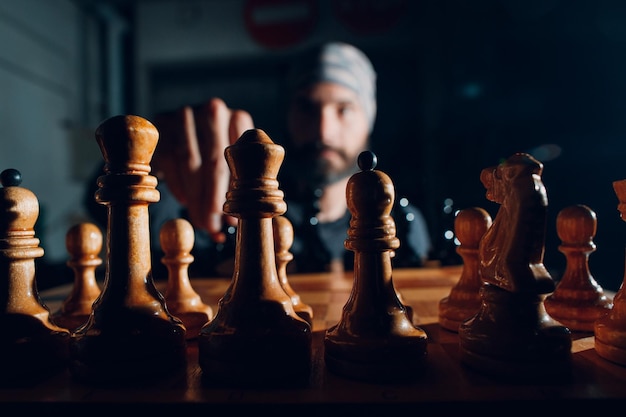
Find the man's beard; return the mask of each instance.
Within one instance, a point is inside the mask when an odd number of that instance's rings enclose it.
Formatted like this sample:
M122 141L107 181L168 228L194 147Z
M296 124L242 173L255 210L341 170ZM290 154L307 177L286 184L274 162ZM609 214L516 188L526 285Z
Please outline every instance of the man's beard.
M313 188L318 188L335 183L350 176L359 171L357 163L357 158L347 155L344 151L327 146L317 142L312 144L306 145L294 151L294 158L298 163L299 169L297 170L299 177ZM339 167L333 165L327 160L320 157L321 153L328 150L333 151L340 157L343 162Z

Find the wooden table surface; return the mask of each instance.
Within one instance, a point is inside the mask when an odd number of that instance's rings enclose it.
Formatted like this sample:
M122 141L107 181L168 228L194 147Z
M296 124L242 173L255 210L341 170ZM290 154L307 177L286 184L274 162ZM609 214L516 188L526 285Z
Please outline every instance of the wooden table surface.
M89 410L89 415L124 407L139 406L144 410L176 410L187 413L196 409L218 412L252 407L255 411L278 407L290 409L301 415L319 415L342 414L345 410L382 411L410 407L418 414L419 410L456 411L473 410L482 414L502 414L502 410L538 410L550 404L565 412L610 407L616 402L626 404L626 368L609 362L599 357L593 347L593 334L573 333L573 370L571 378L561 383L548 382L544 383L504 382L464 367L458 359L458 336L454 333L440 328L438 324L438 303L458 280L462 266L394 270L394 283L406 304L413 306L416 324L426 331L429 337L427 362L422 375L408 383L379 385L351 380L334 375L326 370L323 358L323 339L325 329L339 321L342 309L352 288L352 274L322 274L290 275L290 283L305 303L310 304L314 311L313 340L313 367L310 384L307 388L281 389L222 389L202 386L196 342L188 344L188 368L185 375L151 383L147 386L119 387L92 387L73 381L68 372L57 375L36 386L25 388L0 388L0 411L8 404L20 405L20 410L56 410L67 415L70 411ZM192 279L192 284L203 300L217 311L217 302L231 281L226 279ZM67 285L42 292L41 297L51 311L55 311L71 288ZM161 282L156 285L163 291L165 283Z

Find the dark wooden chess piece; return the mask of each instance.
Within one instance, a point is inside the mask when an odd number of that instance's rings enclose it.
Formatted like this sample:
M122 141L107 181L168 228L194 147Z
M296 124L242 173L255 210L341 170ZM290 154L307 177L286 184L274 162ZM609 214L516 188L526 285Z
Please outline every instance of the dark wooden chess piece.
M354 379L370 381L393 382L416 378L427 354L428 338L424 330L414 325L407 315L405 307L399 299L393 283L391 253L398 248L400 243L396 235L395 223L390 214L395 196L394 186L388 175L375 169L377 156L368 151L360 154L358 161L361 172L354 174L349 180L346 191L347 203L352 216L345 247L354 252L354 274L351 294L343 309L341 320L326 331L324 342L326 366L331 372Z
M310 325L296 314L291 300L281 285L276 268L275 248L273 234L272 218L283 214L286 210L286 204L276 178L284 157L284 148L274 143L262 130L254 129L244 132L236 142L224 151L231 173L231 189L227 192L224 212L238 218L237 240L233 278L230 287L219 302L216 316L201 329L198 337L199 361L204 383L231 386L294 386L307 384L310 376L312 355L312 330Z
M439 324L445 329L456 332L460 324L478 312L481 303L480 290L482 283L479 272L479 241L492 224L492 219L487 211L479 207L472 207L459 211L454 220L455 233L460 243L456 250L463 260L463 269L459 280L451 290L449 295L441 300L439 304Z
M294 290L289 282L287 271L287 265L293 259L293 255L289 250L293 242L294 236L293 226L289 220L283 216L277 216L273 218L273 231L275 247L275 253L278 277L281 285L291 300L296 314L312 326L313 316L313 310L311 306L303 302L297 292Z
M573 331L586 332L593 332L595 321L609 312L612 307L612 297L607 296L591 274L588 261L590 253L596 250L596 246L593 241L597 228L597 218L595 212L585 205L575 205L567 207L560 211L557 217L557 233L562 242L558 249L566 256L566 269L554 292L546 297L544 302L547 313L553 318Z
M70 370L73 377L80 381L100 384L158 380L185 368L186 362L186 349L185 328L182 322L167 311L163 295L155 287L152 276L148 204L158 202L160 197L156 177L150 175L150 162L158 141L158 132L150 122L138 116L122 115L107 119L96 130L95 135L105 160L104 175L98 178L98 189L95 195L96 202L107 206L106 267L102 293L93 305L92 312L87 322L73 333L70 348Z
M0 192L0 386L26 385L33 384L65 369L68 359L68 344L70 337L69 331L54 324L50 319L49 310L40 300L36 284L35 259L44 256L44 250L39 245L40 241L35 235L34 226L39 215L39 201L33 192L20 186L22 180L21 173L14 169L6 169L0 175L3 187Z
M183 322L186 328L186 335L188 340L196 338L202 326L212 319L213 315L212 308L203 302L200 296L193 288L188 274L188 268L195 258L190 253L193 248L195 237L193 227L190 222L182 218L167 220L160 229L160 242L164 255L161 262L168 268L168 278L165 293L165 299L168 310Z
M480 272L483 283L480 292L482 302L478 313L459 326L460 358L464 364L480 372L510 379L559 379L568 376L571 370L571 331L546 314L544 303L545 296L554 291L555 285L543 262L545 243L546 212L548 204L547 193L541 178L543 165L529 154L516 153L497 166L483 169L480 178L486 189L486 198L501 205L492 224L482 238L479 247Z
M594 327L594 348L598 355L607 360L626 367L626 287L623 282L613 299L613 305L610 311L602 317L596 320ZM619 200L618 209L622 220L626 221L626 180L620 180L613 183L614 190ZM626 284L626 271L623 279Z
M100 294L101 290L97 282L95 271L102 263L100 256L103 242L102 232L96 224L86 222L77 224L71 227L66 234L66 248L70 256L67 265L73 270L74 278L72 290L63 302L60 309L53 314L52 319L58 325L73 331L86 322L92 310L92 305Z

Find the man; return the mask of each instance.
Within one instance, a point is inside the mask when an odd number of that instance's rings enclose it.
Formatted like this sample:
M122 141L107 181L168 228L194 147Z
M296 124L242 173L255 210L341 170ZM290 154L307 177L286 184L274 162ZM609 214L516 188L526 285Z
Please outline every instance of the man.
M273 140L286 148L286 156L279 174L280 189L284 191L287 208L285 215L294 225L294 241L290 251L294 256L289 269L302 272L352 269L353 254L344 248L350 218L345 193L349 177L358 170L357 156L369 147L369 139L376 115L376 74L368 58L358 48L342 43L327 43L298 59L288 78L290 97L288 120L289 139L281 144L270 132L266 132ZM252 116L246 111L229 109L223 100L215 98L204 105L194 108L188 107L156 117L155 124L161 134L152 164L154 174L159 178L161 201L150 206L153 248L158 255L158 229L167 219L178 217L187 217L196 229L195 259L189 270L192 275L230 275L232 268L236 220L225 215L222 210L230 176L223 150L246 130L254 127ZM426 259L431 246L426 224L420 211L413 206L396 204L393 214L401 243L394 260L396 266L420 266ZM156 272L159 265L152 265Z

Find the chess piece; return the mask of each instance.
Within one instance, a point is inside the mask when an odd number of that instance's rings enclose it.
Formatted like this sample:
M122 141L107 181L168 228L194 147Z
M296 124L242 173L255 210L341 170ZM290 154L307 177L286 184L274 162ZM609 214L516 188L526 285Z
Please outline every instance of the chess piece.
M188 340L196 338L202 326L212 319L213 315L212 308L208 305L204 304L200 296L192 287L188 274L188 267L195 258L190 254L194 244L194 233L193 226L185 219L179 218L169 220L163 224L160 230L160 244L165 255L162 259L162 263L167 267L168 273L167 287L165 293L165 299L168 310L176 317L182 321L186 328L186 336Z
M95 136L105 160L104 175L98 178L98 189L95 194L96 202L107 206L107 219L105 277L101 295L94 303L88 321L73 333L70 345L70 372L75 379L90 383L119 384L140 380L147 381L170 375L186 366L186 349L185 328L181 321L169 313L162 295L155 287L151 273L151 261L148 204L160 201L156 177L150 175L150 162L158 140L158 132L150 122L138 116L122 115L107 119L96 129Z
M243 133L239 139L225 150L225 156L231 172L231 189L227 192L224 212L238 218L237 237L234 271L230 287L219 302L215 317L202 328L198 337L199 361L205 383L237 386L293 386L307 383L310 376L312 348L312 337L311 326L296 314L291 300L281 285L277 274L273 233L272 218L284 214L286 206L276 178L284 157L284 148L274 143L262 130L252 129Z
M20 186L22 180L21 173L14 169L6 169L0 175L0 179L3 186L0 190L0 330L0 385L4 386L32 384L61 371L67 366L68 354L69 331L54 324L50 319L48 309L40 300L36 284L35 259L44 256L44 250L39 245L40 241L35 235L34 227L39 214L39 204L34 192Z
M613 299L613 305L610 311L602 317L596 320L594 324L594 347L597 354L607 360L626 367L626 287L623 282ZM626 179L613 182L614 190L619 200L618 209L622 220L626 221ZM624 277L624 282L626 282L626 271Z
M424 330L414 325L406 314L405 307L399 299L393 283L391 253L398 248L400 243L395 233L395 223L390 214L395 196L393 183L386 173L374 169L376 165L376 156L367 150L359 155L358 162L361 171L350 178L346 190L347 203L352 216L345 247L354 252L354 270L353 285L350 296L343 308L341 320L326 331L324 341L326 366L332 372L349 378L369 381L392 382L410 379L418 375L427 354L427 336Z
M480 290L481 304L478 313L459 325L460 358L463 363L478 371L506 378L523 379L557 379L567 376L571 369L571 331L546 314L544 303L545 296L554 291L555 285L543 262L546 214L548 202L546 190L541 179L543 165L529 154L516 153L497 166L483 169L480 179L486 188L486 198L501 205L492 224L481 239L479 246L480 273L483 283Z
M96 268L102 264L102 260L99 255L102 249L103 237L100 229L94 223L80 223L71 227L66 234L66 248L71 257L66 263L74 271L74 278L72 291L63 302L60 309L53 314L52 319L58 325L73 331L86 322L92 310L92 305L99 295L101 291L96 279L95 272Z
M482 283L479 272L479 261L478 250L480 240L492 223L492 219L487 211L479 207L472 207L459 211L454 220L455 232L460 243L456 250L463 260L463 269L459 280L451 290L449 295L441 300L439 304L439 324L445 329L456 332L460 324L478 312L481 303L480 290Z
M298 294L290 285L287 274L287 265L293 258L293 254L290 253L289 250L293 242L294 234L293 227L290 221L285 216L277 216L273 218L273 232L275 247L275 253L278 277L281 285L291 300L296 314L312 326L313 316L313 310L311 306L303 302Z
M567 207L560 211L557 217L557 233L562 242L558 249L566 256L566 269L554 292L546 297L544 302L547 313L553 318L573 331L586 332L593 332L595 321L606 314L612 307L612 298L604 294L604 290L596 281L590 271L588 261L590 253L597 249L593 241L597 227L597 220L595 212L585 205L576 205Z

